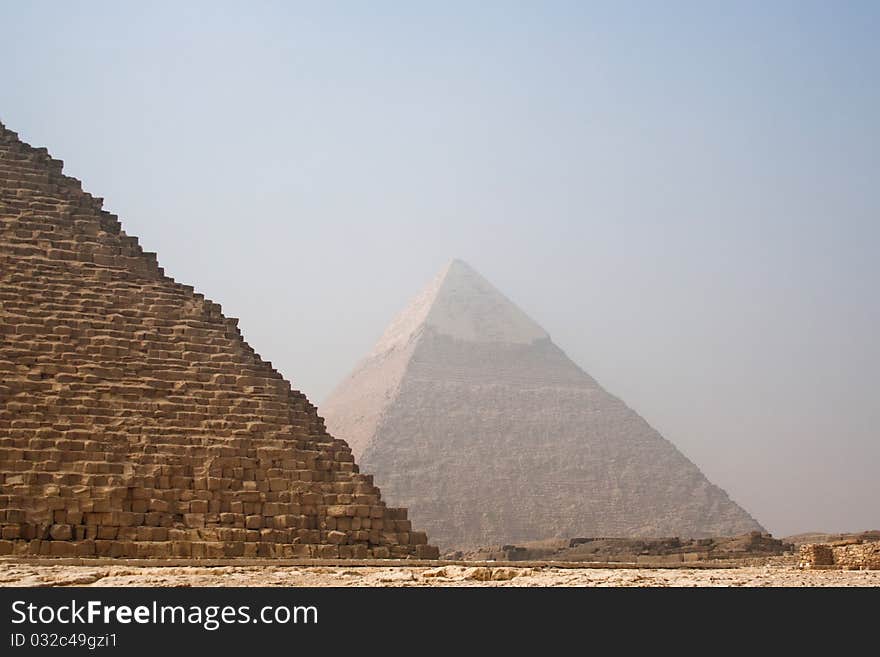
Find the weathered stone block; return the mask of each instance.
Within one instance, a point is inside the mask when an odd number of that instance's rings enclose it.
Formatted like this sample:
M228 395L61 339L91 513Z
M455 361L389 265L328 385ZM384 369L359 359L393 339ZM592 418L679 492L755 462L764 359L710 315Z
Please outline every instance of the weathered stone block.
M50 527L49 534L53 541L68 541L72 539L73 535L72 526L65 524L55 524Z
M328 539L329 543L337 545L343 544L347 542L347 535L343 532L336 530L328 532Z

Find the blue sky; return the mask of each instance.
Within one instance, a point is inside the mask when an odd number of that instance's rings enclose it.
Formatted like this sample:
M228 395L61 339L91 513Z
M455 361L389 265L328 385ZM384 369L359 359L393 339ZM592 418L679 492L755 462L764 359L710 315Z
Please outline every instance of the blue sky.
M195 286L238 318L250 344L318 402L370 347L395 312L452 256L466 260L529 313L575 361L637 410L773 532L880 528L880 455L878 249L880 234L880 84L880 5L872 2L408 3L105 3L3 2L4 39L0 42L0 119L33 145L44 145L141 240L173 277Z

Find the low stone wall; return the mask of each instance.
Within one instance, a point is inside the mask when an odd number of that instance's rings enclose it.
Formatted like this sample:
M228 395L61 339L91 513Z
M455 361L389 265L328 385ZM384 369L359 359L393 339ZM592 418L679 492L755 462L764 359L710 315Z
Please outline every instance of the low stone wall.
M846 567L872 569L880 569L880 542L867 543L850 545L844 545L832 548L834 559L834 563Z
M849 569L880 569L880 541L836 544L806 544L801 546L799 552L799 565L803 568L809 568L827 566L836 566Z

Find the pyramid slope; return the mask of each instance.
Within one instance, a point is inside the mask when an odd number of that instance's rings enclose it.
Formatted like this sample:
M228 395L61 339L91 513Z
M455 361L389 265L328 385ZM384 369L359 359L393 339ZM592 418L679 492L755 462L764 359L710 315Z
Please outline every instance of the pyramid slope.
M373 472L388 498L408 507L411 515L442 547L464 547L571 536L690 536L731 535L761 529L760 525L703 476L699 469L625 404L608 393L555 346L543 330L512 331L517 314L506 310L491 332L479 337L457 330L462 325L477 325L472 318L454 317L454 322L428 322L434 307L485 316L498 306L500 293L483 306L480 293L444 302L441 285L421 324L412 330L405 366L396 365L394 393L383 397L381 408L358 406L371 402L359 393L384 378L383 361L373 355L360 364L356 375L345 380L321 409L331 430L345 437L355 418L370 412L375 421L353 447L356 458ZM344 418L337 411L339 398L347 401Z
M0 382L0 554L154 557L397 557L437 555L423 532L413 531L404 509L388 508L369 475L360 474L348 444L329 435L315 408L243 340L234 319L224 317L219 306L163 274L154 257L123 232L116 217L102 210L102 201L83 192L78 181L63 175L61 162L28 145L0 124Z
M362 454L375 438L385 410L398 394L401 382L411 359L416 342L411 341L387 350L376 351L359 363L342 385L332 392L326 401L322 403L320 411L323 416L333 418L335 435L344 435L354 454Z
M461 260L453 260L446 269L446 273L423 324L439 333L460 340L483 343L528 344L536 340L549 338L545 331L478 273Z
M406 346L414 340L426 326L438 332L458 339L481 342L527 343L548 337L545 331L478 273L461 260L453 259L410 302L389 324L369 355L375 356Z

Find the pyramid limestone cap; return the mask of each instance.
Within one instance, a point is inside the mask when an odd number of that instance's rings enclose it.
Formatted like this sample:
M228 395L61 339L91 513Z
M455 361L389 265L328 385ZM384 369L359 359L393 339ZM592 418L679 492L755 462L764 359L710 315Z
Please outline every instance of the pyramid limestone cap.
M474 269L461 260L455 259L448 263L390 324L374 348L373 354L383 353L404 345L428 327L441 335L468 342L512 344L528 344L550 337L545 331Z

